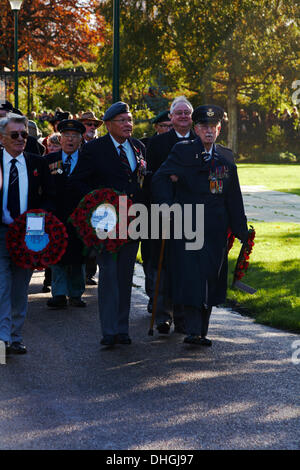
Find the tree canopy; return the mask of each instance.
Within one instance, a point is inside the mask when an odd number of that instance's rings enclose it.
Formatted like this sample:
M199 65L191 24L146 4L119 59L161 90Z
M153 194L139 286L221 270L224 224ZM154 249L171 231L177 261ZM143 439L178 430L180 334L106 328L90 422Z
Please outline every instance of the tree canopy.
M104 21L98 10L98 0L23 0L19 16L19 36L18 47L20 59L30 53L39 66L57 66L65 60L71 60L75 62L89 62L95 60L98 48L103 43L104 33ZM14 53L14 18L8 0L0 0L0 9L1 13L0 20L0 68L6 67L11 68L13 63Z

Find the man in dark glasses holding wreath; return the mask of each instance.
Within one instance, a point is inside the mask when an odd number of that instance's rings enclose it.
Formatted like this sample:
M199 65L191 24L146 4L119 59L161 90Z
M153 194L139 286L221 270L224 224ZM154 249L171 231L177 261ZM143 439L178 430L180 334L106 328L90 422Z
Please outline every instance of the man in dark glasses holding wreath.
M9 225L21 214L31 209L52 209L50 200L54 197L50 172L46 160L42 157L24 151L28 135L28 118L12 113L8 113L4 118L0 119L0 143L2 147L0 151L0 267L0 340L5 342L7 353L16 354L24 354L27 350L22 341L22 329L25 319L27 308L28 288L32 273L31 269L24 269L14 264L6 246L6 235Z

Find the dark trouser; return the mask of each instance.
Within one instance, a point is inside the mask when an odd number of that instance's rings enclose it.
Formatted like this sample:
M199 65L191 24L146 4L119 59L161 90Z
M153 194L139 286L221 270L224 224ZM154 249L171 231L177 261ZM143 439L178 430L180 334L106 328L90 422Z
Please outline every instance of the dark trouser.
M52 276L51 272L51 268L49 267L48 266L45 270L44 284L43 282L44 287L50 287L51 285Z
M100 322L103 336L109 335L128 334L129 330L129 318L131 298L132 281L138 246L138 242L130 242L124 246L118 251L117 255L105 252L97 256L97 260L101 274L101 282L98 286L98 302Z
M193 335L197 336L206 337L208 332L209 323L212 307L205 308L203 305L201 308L190 306L185 306L185 323L186 331L188 335Z
M91 278L96 274L97 268L97 263L96 256L92 257L87 258L86 263L86 278Z
M156 326L167 321L171 324L173 320L175 325L184 326L184 305L174 305L171 300L169 295L168 288L168 283L166 271L163 267L161 270L160 277L159 290L157 299L156 316ZM154 293L155 291L155 285L157 277L157 270L154 270L154 282Z

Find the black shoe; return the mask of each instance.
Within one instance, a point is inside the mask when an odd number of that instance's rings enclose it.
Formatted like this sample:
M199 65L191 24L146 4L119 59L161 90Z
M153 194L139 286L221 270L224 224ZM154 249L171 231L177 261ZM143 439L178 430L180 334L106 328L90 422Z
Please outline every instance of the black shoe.
M67 301L66 296L55 296L52 298L48 299L47 304L47 306L53 309L63 309L67 308Z
M116 337L112 335L106 335L101 339L100 344L103 345L108 346L112 346L116 344Z
M212 346L212 341L209 339L205 337L201 337L201 345L206 346Z
M93 285L93 286L97 285L97 283L92 277L88 277L87 279L86 277L86 285Z
M69 305L75 307L79 307L83 308L86 307L86 302L85 302L80 298L79 297L77 298L73 297L75 298L69 298Z
M185 325L179 324L175 324L174 331L176 333L182 334L186 334L186 330L184 326Z
M151 313L152 313L153 305L153 300L151 297L148 302L147 309L148 312Z
M160 334L169 334L170 328L170 324L167 320L167 322L162 323L158 325L157 324L157 329Z
M51 290L48 286L44 285L42 288L42 293L47 293L51 291Z
M26 346L23 343L19 342L14 342L7 346L6 352L7 350L7 354L26 354L27 352Z
M201 337L196 335L190 335L184 338L184 343L192 344L196 345L205 346L211 346L212 344L211 340L205 337Z
M128 334L119 334L117 337L116 343L117 342L119 344L124 344L129 345L133 342L132 341Z

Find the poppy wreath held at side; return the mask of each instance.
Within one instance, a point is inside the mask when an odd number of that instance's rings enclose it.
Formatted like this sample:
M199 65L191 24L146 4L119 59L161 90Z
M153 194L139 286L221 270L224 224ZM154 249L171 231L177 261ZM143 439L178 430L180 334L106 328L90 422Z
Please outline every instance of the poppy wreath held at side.
M131 199L125 194L110 188L102 188L88 193L80 202L78 206L71 215L69 219L76 229L79 236L87 248L94 248L100 253L104 251L112 253L117 253L121 247L131 241L128 235L128 226L133 217L128 216L128 211L132 204ZM114 233L113 237L108 233L100 236L97 227L97 222L103 220L102 228L107 220L105 212L97 216L97 212L102 208L108 209L114 215L114 223L105 231ZM120 218L121 211L124 216L122 222Z
M42 270L47 267L58 263L64 254L66 250L68 242L68 237L66 229L63 223L54 215L41 209L36 209L27 211L19 216L10 225L6 237L6 245L12 259L15 264L25 269L31 269ZM30 248L26 235L26 224L27 214L45 214L45 221L44 236L36 239L42 240L41 247L34 250Z

